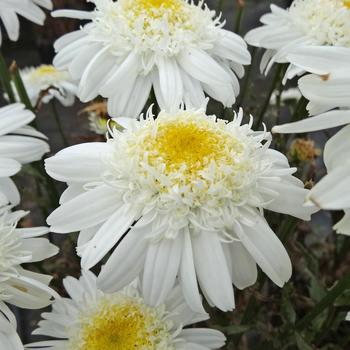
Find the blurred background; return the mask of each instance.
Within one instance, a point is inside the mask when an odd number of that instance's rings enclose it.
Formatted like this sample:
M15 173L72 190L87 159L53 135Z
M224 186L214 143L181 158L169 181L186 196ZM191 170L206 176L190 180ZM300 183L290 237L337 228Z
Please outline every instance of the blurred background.
M349 240L332 232L332 224L342 215L337 213L322 212L315 215L311 223L305 223L289 218L282 223L282 218L277 215L267 217L270 224L280 236L292 258L294 270L292 281L282 290L272 284L261 274L256 285L244 291L236 291L237 308L234 312L225 314L219 313L213 310L210 325L224 330L230 339L226 349L291 349L307 350L318 349L329 350L334 349L343 350L350 349L350 325L344 321L346 311L350 309L350 292L329 310L316 319L315 325L302 337L292 330L296 320L300 319L312 306L324 296L327 289L350 268ZM21 33L20 40L14 43L4 39L2 51L9 65L15 60L19 68L43 64L51 64L54 56L53 44L57 38L78 28L82 22L68 19L56 19L48 16L43 28L24 20L21 21ZM325 173L320 150L330 135L321 131L308 137L304 135L276 136L274 146L288 156L292 166L298 166L298 176L309 186ZM281 0L276 1L262 0L206 0L210 8L222 13L222 19L226 20L226 28L238 32L243 36L249 30L259 25L259 17L268 11L271 3L286 8L293 1ZM259 50L251 49L253 60L252 66L247 68L246 75L241 82L241 93L234 108L243 107L247 114L258 115L264 106L274 78L274 69L266 77L260 74L259 65L261 54ZM61 251L58 256L39 264L34 264L29 268L54 275L53 286L63 295L62 279L68 275L79 276L80 270L74 247L77 234L63 235L51 235L51 240L60 247ZM67 142L71 145L89 141L100 140L104 137L90 130L86 113L80 113L87 106L78 101L71 107L56 106ZM28 226L45 224L45 219L38 208L36 183L30 180L31 170L25 168L15 181L20 184L23 195L22 208L30 210L32 214L23 225ZM58 129L53 119L53 112L50 104L44 104L37 112L37 128L48 136L52 154L63 148L64 144ZM292 99L277 103L273 93L264 121L269 129L278 119L280 123L292 117L298 100ZM40 318L41 311L15 310L19 323L19 331L24 343L39 339L31 336L31 332ZM93 5L83 0L53 0L55 9L93 9ZM210 112L222 117L233 112L212 101L208 108ZM280 91L297 85L292 81L287 87L277 86ZM56 183L57 192L63 191L62 184ZM293 232L287 237L282 236L288 230Z

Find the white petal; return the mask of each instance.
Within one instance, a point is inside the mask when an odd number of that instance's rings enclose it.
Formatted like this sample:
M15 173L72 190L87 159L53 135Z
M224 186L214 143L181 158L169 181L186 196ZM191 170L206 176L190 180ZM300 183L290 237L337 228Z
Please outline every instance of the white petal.
M114 251L106 263L102 268L101 272L98 277L98 285L105 291L112 292L117 291L126 286L138 276L144 265L144 259L149 242L145 237L149 232L151 225L143 227L140 227L136 224L125 237Z
M195 265L200 286L218 308L223 311L228 311L234 309L234 296L231 278L227 264L219 238L215 232L210 232L202 231L198 236L192 237L192 241L194 253Z
M350 163L346 163L341 167L339 167L333 170L320 181L310 192L309 199L319 207L324 209L331 210L340 210L346 208L350 208L350 192L344 189L350 188Z
M49 242L48 239L42 238L27 238L22 241L22 248L26 251L27 251L31 252L32 256L30 262L36 262L44 260L49 258L57 254L59 250L58 247L57 247Z
M292 267L290 259L283 245L264 219L257 215L256 220L256 224L252 227L246 226L236 227L235 232L242 243L255 260L260 267L269 277L274 283L281 287L290 279L292 272Z
M230 78L222 67L210 56L206 53L204 51L192 48L190 51L181 53L178 57L178 61L183 70L191 76L196 79L204 83L211 85L230 84Z
M59 152L54 156L45 160L45 168L48 174L55 179L64 182L91 182L100 180L104 165L103 160L103 155L107 152L109 148L108 144L100 142L96 142L92 143L87 143L76 145L66 148Z
M76 231L96 225L108 219L115 211L118 206L119 201L118 194L110 186L102 185L86 192L65 203L58 208L47 218L47 222L51 227L51 232L63 233L67 233Z
M277 133L300 133L321 130L340 126L346 124L350 123L350 112L347 110L336 110L327 112L314 117L310 117L300 121L272 127L272 132Z
M199 293L193 255L191 239L189 231L185 230L182 234L184 235L183 244L183 249L180 267L180 272L181 284L185 300L190 307L196 312L205 313L202 303L202 299Z
M143 283L143 296L147 304L154 306L158 306L164 302L175 283L175 281L178 271L181 257L182 241L182 236L178 235L176 239L163 239L159 242L156 243L150 242L147 251L144 266Z
M183 90L183 86L179 68L175 60L166 58L160 57L157 62L159 73L160 87L163 98L167 105L167 109L171 111L178 109L182 100Z
M232 264L232 277L233 283L236 287L240 289L244 289L252 285L256 282L257 278L257 267L255 261L245 248L242 243L238 242L232 242L229 246L231 254Z
M138 219L138 210L128 205L123 205L115 211L104 224L103 224L89 243L82 257L81 264L83 268L88 270L97 264L113 247L122 237L126 231L130 228L134 221Z
M183 329L181 332L179 337L184 339L189 342L199 344L207 347L211 349L216 349L220 348L225 345L226 341L224 334L219 331L213 329L205 328L192 328L190 329Z

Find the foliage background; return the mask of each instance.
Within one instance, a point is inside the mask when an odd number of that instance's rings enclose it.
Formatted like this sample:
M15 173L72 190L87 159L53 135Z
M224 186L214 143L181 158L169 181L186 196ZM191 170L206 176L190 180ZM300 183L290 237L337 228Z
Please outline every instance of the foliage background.
M314 216L311 223L306 223L281 215L268 215L268 221L285 245L291 257L294 271L291 281L282 289L275 286L261 273L256 285L243 291L236 290L236 311L225 314L211 309L212 318L209 324L225 331L229 340L226 349L266 349L307 350L316 349L329 350L333 349L342 350L350 349L350 324L344 321L346 312L350 310L350 290L328 303L326 308L315 317L310 318L310 312L316 304L317 309L330 288L349 271L350 261L350 239L336 234L332 231L333 222L339 219L341 213L320 212ZM255 116L256 122L261 116L269 129L275 123L306 116L304 101L283 106L278 98L276 105L267 105L271 91L284 89L280 82L281 72L275 68L266 78L260 74L258 68L261 55L260 50L251 50L253 54L253 66L247 69L246 77L241 81L242 92L235 107L243 106L245 110ZM5 41L2 50L9 64L15 59L20 68L43 63L51 63L54 54L52 45L55 40L66 32L74 30L79 24L73 20L54 19L49 16L44 27L38 27L26 21L21 22L21 39L15 43ZM239 31L242 36L250 29L258 26L260 16L267 11L271 1L267 0L212 0L207 2L212 9L222 9L227 29ZM52 235L51 240L61 248L60 256L30 267L36 270L54 275L54 286L63 296L62 279L67 275L80 276L79 262L74 249L76 233L68 236ZM288 136L275 136L275 147L289 156L291 165L299 167L298 176L310 186L325 173L321 154L305 161L290 153L292 143L299 135ZM98 137L89 131L87 119L78 113L84 106L78 102L73 107L65 108L57 105L64 131L71 145L93 140ZM38 207L38 203L50 210L50 202L46 196L38 196L32 168L28 168L17 179L22 187L23 198L22 207L32 211L32 222L26 221L23 225L44 224L45 219ZM52 154L64 147L52 117L52 111L49 105L45 105L38 113L38 129L49 137ZM37 339L29 334L40 318L40 312L15 310L19 320L19 332L25 343ZM54 0L55 8L88 8L84 0ZM315 147L322 149L325 142L331 134L327 131L309 135L315 143ZM210 102L209 111L228 119L232 112L228 110L224 110L220 104ZM291 1L280 0L271 2L286 8ZM60 185L56 184L58 192L64 190ZM244 7L241 14L240 6Z

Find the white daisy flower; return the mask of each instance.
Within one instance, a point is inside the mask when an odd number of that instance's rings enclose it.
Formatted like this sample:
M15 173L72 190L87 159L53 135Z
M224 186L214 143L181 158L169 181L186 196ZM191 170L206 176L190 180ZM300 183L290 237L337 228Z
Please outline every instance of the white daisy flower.
M314 74L308 74L299 79L299 87L303 95L310 101L307 107L310 114L315 116L291 123L274 127L272 132L285 133L296 133L307 132L331 128L350 123L350 48L321 47L317 46L295 50L288 57L293 64L299 68Z
M11 350L24 349L16 333L16 321L14 316L5 303L9 303L18 307L32 309L37 309L42 308L50 304L52 296L57 295L48 287L51 277L49 276L29 271L22 268L20 264L40 261L53 256L57 254L58 248L50 243L46 238L37 238L49 232L48 227L24 228L16 228L18 221L28 213L21 211L10 212L9 207L2 207L0 210L0 341L1 349Z
M14 175L19 172L21 165L41 159L43 155L49 151L49 145L41 139L46 137L28 125L36 116L30 111L25 109L24 104L16 103L0 108L0 207L9 203L17 205L20 200L18 191L10 176Z
M44 11L40 8L42 7L46 9L51 10L53 6L51 0L1 0L0 5L0 17L8 35L9 39L13 41L17 41L19 37L19 30L20 24L18 16L22 16L31 21L39 25L43 25L46 16ZM0 30L0 46L2 42L2 36Z
M244 40L236 34L224 29L220 19L215 17L215 12L209 10L202 0L197 6L193 1L179 0L118 0L91 0L97 7L91 12L68 10L55 11L53 15L92 21L76 31L65 35L55 43L55 48L58 53L53 62L60 69L68 69L74 79L79 81L78 96L83 102L87 102L100 95L108 98L108 113L115 117L133 117L141 112L153 87L158 103L162 109L176 110L181 103L198 108L205 104L205 93L228 106L232 106L239 91L238 79L244 75L243 65L249 64L251 59Z
M303 95L310 101L308 107L311 114L319 114L296 122L274 127L272 131L283 133L299 133L326 129L350 123L350 48L321 47L294 50L289 56L294 65L314 74L307 74L299 80L299 87ZM348 145L350 134L350 125L348 125L329 140L326 144L324 151L324 160L328 173L310 192L309 199L319 207L328 210L345 210L345 217L333 227L339 233L350 235L350 198L344 188L350 187L350 164L348 160L350 149Z
M350 47L350 0L294 0L289 9L283 9L275 5L271 5L271 13L263 15L261 19L263 26L252 30L246 34L245 40L251 45L267 49L261 62L261 70L267 73L271 67L275 62L281 63L292 63L288 58L288 54L297 48L301 50L313 45L318 45L342 47ZM297 75L303 74L303 70L293 64L291 64L286 72L285 79L290 79Z
M66 350L72 349L77 350L87 349L91 350L112 349L175 350L220 349L225 343L225 336L217 330L202 328L185 328L185 327L210 318L206 313L194 313L184 301L179 286L173 289L162 304L158 306L149 305L145 300L137 283L133 283L126 288L121 290L116 289L111 292L106 292L98 288L96 284L96 277L91 272L85 271L79 280L69 277L64 280L64 285L71 299L62 298L55 301L51 312L42 314L44 320L39 323L39 328L34 331L35 334L59 338L58 340L49 340L27 345L27 348L31 348Z
M262 212L263 208L309 220L312 209L307 211L301 206L308 191L304 189L303 183L291 175L297 170L289 167L286 157L276 151L268 149L271 139L268 132L255 132L251 131L252 119L248 125L241 125L243 114L242 110L230 124L213 116L206 116L203 110L181 110L172 114L162 111L155 121L151 112L139 121L122 118L116 119L117 123L125 127L124 131L113 130L111 138L105 143L89 143L69 147L46 161L47 172L54 178L68 183L69 187L61 198L61 206L48 217L52 232L65 233L79 231L78 253L82 258L82 267L88 269L95 265L118 243L106 266L102 269L101 283L108 290L116 286L120 289L129 283L143 271L143 291L146 301L152 304L161 303L179 276L186 300L195 310L203 310L196 280L209 302L225 311L234 308L233 282L240 289L255 283L257 272L256 261L275 283L281 286L291 277L291 263L286 251L265 220Z
M37 67L31 67L25 68L20 71L20 74L29 97L33 106L37 105L39 101L44 104L48 103L55 98L64 106L69 106L74 105L77 88L67 71L63 71L57 70L53 65L41 65Z

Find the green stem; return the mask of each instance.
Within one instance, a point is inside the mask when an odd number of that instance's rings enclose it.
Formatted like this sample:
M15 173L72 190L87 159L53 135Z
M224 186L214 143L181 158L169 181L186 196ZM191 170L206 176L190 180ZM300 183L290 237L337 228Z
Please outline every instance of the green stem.
M339 281L327 294L320 302L316 304L314 308L296 324L296 330L302 330L311 324L312 321L321 313L327 308L332 305L336 298L340 296L344 291L350 288L350 273L349 273Z
M244 12L244 3L242 1L238 0L237 1L238 11L237 13L235 25L234 32L238 34L239 34L241 26L241 24Z
M60 121L59 114L57 110L56 104L54 99L51 100L51 105L54 118L64 145L66 147L70 146L69 145L69 142L68 142L66 137L65 136L63 128Z
M293 232L297 224L297 219L291 216L288 216L284 221L277 232L277 235L282 243L285 244L287 240L289 235Z
M246 70L246 74L243 85L242 90L240 95L240 99L238 103L236 104L239 106L243 106L244 100L246 96L247 91L249 84L251 76L253 64L257 49L258 48L254 47L251 53L252 60L251 65L248 66Z
M9 100L11 103L15 103L16 101L14 93L11 84L11 78L9 70L5 60L1 52L0 53L0 79L3 86L3 88L7 95Z
M277 67L273 81L269 91L262 108L257 120L256 125L257 127L261 124L264 119L265 114L269 106L270 101L273 93L275 91L276 87L279 82L281 78L282 73L285 71L286 67L283 65L279 64Z
M299 100L297 104L293 115L291 121L294 122L299 120L303 113L307 114L306 107L308 103L308 100L304 97L302 96Z
M217 9L217 13L218 13L222 12L223 8L223 7L225 0L219 0L218 8Z
M20 100L25 105L28 110L34 111L32 104L28 95L22 79L19 72L16 62L13 62L11 65L10 70L13 80L15 86Z

